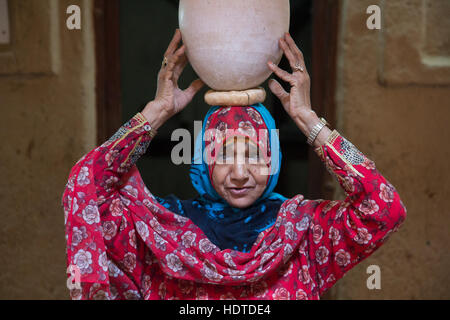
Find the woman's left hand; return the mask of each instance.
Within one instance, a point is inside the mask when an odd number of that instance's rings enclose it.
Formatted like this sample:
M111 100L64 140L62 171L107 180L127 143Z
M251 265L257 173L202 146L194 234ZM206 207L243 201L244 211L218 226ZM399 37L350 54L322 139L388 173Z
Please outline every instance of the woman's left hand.
M304 58L302 53L290 35L287 32L284 37L279 40L279 44L288 60L294 73L290 73L278 67L271 61L268 62L268 67L281 79L287 82L291 85L291 89L289 93L285 91L278 81L271 79L269 82L269 88L280 100L284 108L289 115L296 123L305 134L308 134L308 130L311 129L311 123L318 120L317 116L311 107L310 92L310 78L305 66Z

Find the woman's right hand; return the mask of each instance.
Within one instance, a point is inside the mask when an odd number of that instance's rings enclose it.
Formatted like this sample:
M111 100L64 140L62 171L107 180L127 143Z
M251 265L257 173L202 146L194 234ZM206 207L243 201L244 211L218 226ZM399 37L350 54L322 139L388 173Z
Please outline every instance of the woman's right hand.
M176 29L175 34L169 45L164 56L167 60L167 64L162 66L158 76L157 90L155 99L148 104L142 113L147 119L152 126L156 129L173 116L185 108L192 100L195 95L204 85L203 81L199 79L193 81L187 89L181 90L178 85L178 80L188 62L188 59L185 53L186 48L185 45L179 46L182 38L180 30Z

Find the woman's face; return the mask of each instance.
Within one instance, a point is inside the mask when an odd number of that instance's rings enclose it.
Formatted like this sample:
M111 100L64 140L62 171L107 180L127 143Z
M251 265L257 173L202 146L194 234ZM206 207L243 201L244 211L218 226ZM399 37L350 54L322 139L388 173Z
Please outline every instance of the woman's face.
M261 154L258 155L258 147L252 142L239 136L236 136L218 153L212 175L212 179L213 185L218 194L232 206L239 208L246 208L255 202L263 193L265 189L268 176L269 168Z

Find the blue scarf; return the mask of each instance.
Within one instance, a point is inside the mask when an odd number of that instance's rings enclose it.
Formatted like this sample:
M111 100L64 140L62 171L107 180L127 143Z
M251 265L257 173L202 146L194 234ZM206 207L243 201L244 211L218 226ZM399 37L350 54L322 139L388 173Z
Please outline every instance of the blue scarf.
M194 155L190 171L191 182L199 194L195 199L181 200L172 194L165 198L157 197L158 202L174 213L187 217L203 231L210 241L216 245L222 250L231 249L243 252L249 252L260 232L272 226L275 222L281 205L287 198L273 191L278 181L282 156L277 133L269 135L269 139L271 151L272 171L265 190L259 199L249 207L243 209L231 207L224 199L219 196L213 187L209 176L208 165L203 159L203 151L205 147L204 135L206 123L211 114L221 107L215 106L210 108L204 119L201 133L196 137ZM261 104L252 105L261 115L269 131L276 128L275 122L269 111Z

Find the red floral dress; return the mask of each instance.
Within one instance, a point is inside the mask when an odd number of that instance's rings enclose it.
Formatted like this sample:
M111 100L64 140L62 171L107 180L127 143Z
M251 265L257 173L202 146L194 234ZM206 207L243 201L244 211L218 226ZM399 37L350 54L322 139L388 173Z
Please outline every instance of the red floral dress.
M74 266L80 275L81 289L75 288L69 292L74 299L317 299L350 269L367 257L383 244L391 233L397 230L406 217L406 210L395 189L377 170L374 163L357 150L351 143L334 131L324 145L314 149L326 167L338 180L348 196L343 201L308 200L298 195L284 202L273 226L260 233L250 252L244 253L230 249L222 250L209 241L200 228L187 218L171 212L159 203L144 184L135 163L148 147L151 140L149 123L139 112L106 142L81 158L72 169L62 199L65 215L68 266Z

